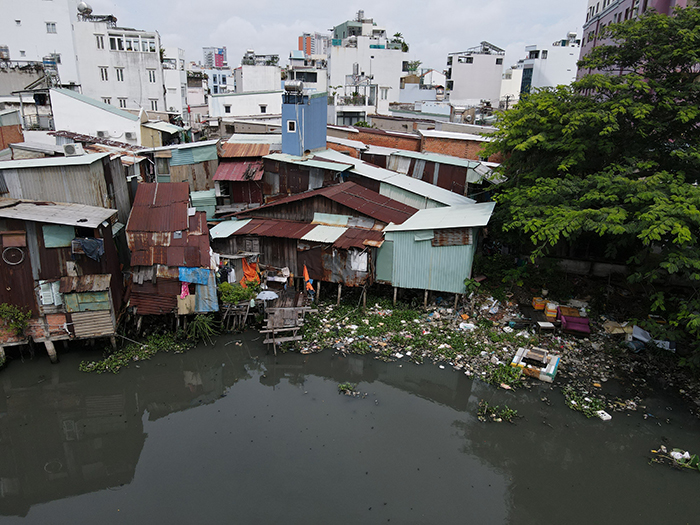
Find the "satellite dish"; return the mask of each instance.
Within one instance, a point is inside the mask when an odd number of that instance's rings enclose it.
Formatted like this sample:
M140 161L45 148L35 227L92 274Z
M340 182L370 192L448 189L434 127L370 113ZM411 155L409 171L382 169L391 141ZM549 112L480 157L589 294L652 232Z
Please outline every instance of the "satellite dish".
M85 15L89 15L92 13L92 9L90 5L85 2L80 2L77 7L78 11L82 14Z

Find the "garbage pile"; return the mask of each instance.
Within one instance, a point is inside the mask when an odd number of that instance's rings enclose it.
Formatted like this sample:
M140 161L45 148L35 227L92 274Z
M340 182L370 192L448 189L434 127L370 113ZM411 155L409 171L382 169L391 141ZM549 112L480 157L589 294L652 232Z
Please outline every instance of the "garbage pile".
M351 354L370 355L385 361L409 361L420 364L429 361L443 368L450 367L459 372L505 389L538 385L538 373L522 373L522 368L511 365L516 356L527 356L529 350L541 351L558 359L556 377L550 373L556 387L566 386L573 409L577 399L586 399L584 413L609 421L611 412L637 410L644 390L647 386L646 377L663 378L670 387L680 386L679 392L700 407L700 387L689 377L685 379L676 366L652 353L636 353L626 345L627 333L611 334L602 329L607 318L590 318L591 333L585 337L552 330L541 330L536 322L523 316L518 305L510 301L499 301L487 295L472 297L462 308L456 309L434 304L425 309L412 309L405 306L390 307L377 303L365 310L344 305L320 304L317 315L308 317L303 331L304 337L295 347L303 353L311 353L331 349L343 355ZM624 379L631 389L626 399L602 395L603 384L613 378Z

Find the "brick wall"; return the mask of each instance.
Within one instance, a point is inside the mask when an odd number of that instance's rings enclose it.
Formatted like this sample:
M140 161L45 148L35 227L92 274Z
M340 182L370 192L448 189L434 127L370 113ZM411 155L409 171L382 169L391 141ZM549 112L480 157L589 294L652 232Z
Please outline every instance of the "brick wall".
M384 133L373 131L364 130L358 127L359 134L353 134L352 139L360 141L366 144L382 147L400 149L421 152L421 139L418 135L414 137L400 134Z
M473 160L480 160L480 150L485 143L480 141L430 137L423 137L422 146L422 151L447 155ZM493 162L501 162L502 158L500 154L489 156L488 161Z
M339 144L331 142L327 142L327 148L344 153L346 153L355 158L360 158L360 154L356 149L349 146Z
M0 127L0 150L8 148L10 144L24 142L24 139L21 127L18 125L11 125L9 126Z

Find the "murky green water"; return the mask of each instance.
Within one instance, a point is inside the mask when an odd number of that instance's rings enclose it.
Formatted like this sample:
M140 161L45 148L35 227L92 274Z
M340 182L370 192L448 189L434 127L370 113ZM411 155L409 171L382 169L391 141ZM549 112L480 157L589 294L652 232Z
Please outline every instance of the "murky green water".
M15 361L0 373L0 523L230 523L319 524L370 523L431 524L640 523L700 523L700 473L678 472L664 466L647 464L649 452L665 439L672 445L700 452L700 424L672 399L648 399L646 411L659 417L644 419L643 412L615 413L611 423L588 419L565 408L561 394L543 385L530 391L505 392L471 380L447 367L382 362L359 356L343 358L327 352L317 355L267 355L253 334L220 339L216 348L204 347L179 355L162 355L116 375L81 374L76 368L81 359L97 355L75 350L61 356L61 364L52 366L44 356L22 363ZM479 399L508 404L525 416L514 425L478 422L475 415ZM338 382L359 382L359 389L370 394L362 400L336 394ZM551 398L551 407L539 400L542 394ZM243 346L224 343L242 338Z

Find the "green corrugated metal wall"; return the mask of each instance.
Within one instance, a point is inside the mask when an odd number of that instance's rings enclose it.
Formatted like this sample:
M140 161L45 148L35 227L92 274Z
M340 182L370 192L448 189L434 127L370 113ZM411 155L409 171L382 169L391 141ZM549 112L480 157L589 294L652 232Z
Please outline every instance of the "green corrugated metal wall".
M386 240L377 251L376 265L376 279L379 281L389 282L389 283L393 282L393 253L394 249L393 245L393 241Z
M417 209L421 209L442 207L443 205L427 198L386 183L380 183L380 194L393 199L404 204L411 206Z
M464 293L465 289L464 282L465 278L470 277L474 254L474 245L433 247L430 240L420 241L415 241L416 231L407 232L387 232L385 236L386 242L393 241L393 261L392 284L398 287L456 293ZM378 256L377 271L379 280L379 258Z

